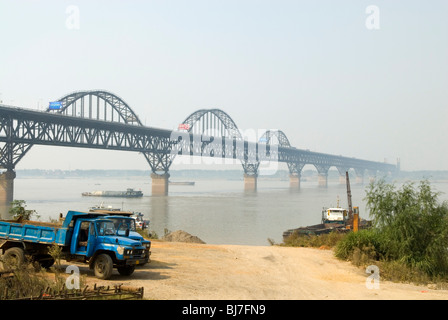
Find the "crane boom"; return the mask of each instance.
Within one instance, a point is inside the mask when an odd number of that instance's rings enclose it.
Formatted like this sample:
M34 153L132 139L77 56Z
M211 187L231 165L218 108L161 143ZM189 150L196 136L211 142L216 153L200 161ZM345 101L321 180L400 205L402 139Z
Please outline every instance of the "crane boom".
M350 186L349 175L347 170L346 172L346 181L347 187L348 207L348 225L352 228L354 232L358 232L360 222L359 217L359 208L357 207L353 208L352 205L352 198Z
M349 212L348 213L349 217L349 221L351 222L353 218L353 214L352 199L350 186L349 175L347 170L346 175L346 180L347 190L348 204L348 208Z

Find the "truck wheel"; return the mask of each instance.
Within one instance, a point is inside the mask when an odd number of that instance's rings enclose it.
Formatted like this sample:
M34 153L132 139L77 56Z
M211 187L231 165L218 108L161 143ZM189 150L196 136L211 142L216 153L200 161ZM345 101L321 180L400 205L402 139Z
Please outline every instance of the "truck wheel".
M117 267L117 269L120 275L126 276L130 276L134 271L135 269L135 265L126 265L128 266Z
M12 247L5 251L4 255L2 256L3 268L6 269L16 269L22 266L25 261L25 256L24 251L22 248L16 247Z
M113 262L111 257L107 254L104 254L104 253L97 256L94 262L94 272L96 277L100 279L104 280L108 279L111 275L113 270Z
M34 261L38 262L39 265L43 268L48 269L53 265L55 261L53 257L51 255L43 254L42 255L38 255L34 257Z

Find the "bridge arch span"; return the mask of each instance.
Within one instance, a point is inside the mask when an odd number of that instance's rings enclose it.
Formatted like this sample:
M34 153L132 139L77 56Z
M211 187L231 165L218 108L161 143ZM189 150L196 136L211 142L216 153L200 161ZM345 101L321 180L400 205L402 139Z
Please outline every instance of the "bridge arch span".
M144 126L137 115L123 99L116 95L110 92L102 90L92 90L90 91L81 91L73 92L62 97L58 101L62 103L62 108L54 111L58 113L65 115L102 121L115 122L139 126ZM153 173L158 174L167 174L173 158L168 154L161 155L156 153L146 152L141 152L150 166ZM169 149L168 145L164 148ZM47 112L53 111L48 109Z
M260 138L260 142L272 145L273 144L279 145L281 147L292 147L289 140L284 132L280 130L267 130ZM288 161L287 164L289 171L291 179L300 179L302 169L305 164L298 162Z
M187 117L182 123L183 124L188 126L188 132L196 134L204 134L212 136L224 136L230 138L234 138L238 140L243 140L241 133L233 119L225 112L220 109L201 109L194 112Z
M284 132L280 130L267 130L260 138L260 142L268 144L273 144L272 142L272 138L276 138L274 141L276 140L278 145L282 147L291 147L289 140Z
M62 108L54 111L62 114L72 116L110 122L121 122L127 124L132 124L140 126L144 126L136 114L125 101L116 95L110 92L102 90L94 90L92 91L77 91L64 96L57 100L57 101L62 103ZM46 112L51 112L50 107Z
M188 126L184 129L187 129L189 133L217 137L223 137L240 141L244 140L242 135L235 122L227 113L220 109L200 109L189 115L181 124ZM257 176L258 172L259 162L258 160L249 159L248 155L244 154L240 160L246 177L252 178Z

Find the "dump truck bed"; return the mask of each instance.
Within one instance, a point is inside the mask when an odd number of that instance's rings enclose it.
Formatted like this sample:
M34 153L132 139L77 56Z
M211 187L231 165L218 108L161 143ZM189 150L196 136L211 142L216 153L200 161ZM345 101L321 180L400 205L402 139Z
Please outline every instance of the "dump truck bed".
M33 221L26 221L20 222L8 220L0 220L0 239L6 240L27 241L35 243L43 243L50 244L55 243L61 245L65 245L65 237L67 229L62 227L62 225L54 223L48 223Z

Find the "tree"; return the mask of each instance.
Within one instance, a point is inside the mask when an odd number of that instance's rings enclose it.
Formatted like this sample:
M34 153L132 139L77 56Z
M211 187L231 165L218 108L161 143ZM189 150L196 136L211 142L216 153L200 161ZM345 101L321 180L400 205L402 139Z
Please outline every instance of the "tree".
M381 234L381 241L382 251L386 253L386 258L403 262L409 266L418 268L430 275L448 275L448 202L439 203L438 199L439 193L432 190L428 181L422 181L419 186L415 187L414 183L405 183L399 188L381 181L371 183L366 192L366 204L373 219L374 228Z
M27 210L25 209L26 205L26 201L24 200L14 200L11 204L11 208L9 209L9 213L11 214L13 218L21 221L24 220L30 220L30 219L33 214L37 214L35 210Z

